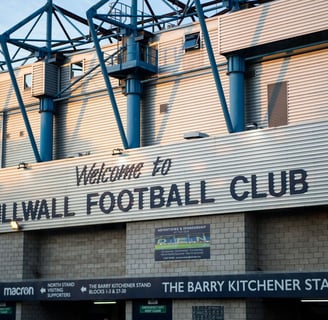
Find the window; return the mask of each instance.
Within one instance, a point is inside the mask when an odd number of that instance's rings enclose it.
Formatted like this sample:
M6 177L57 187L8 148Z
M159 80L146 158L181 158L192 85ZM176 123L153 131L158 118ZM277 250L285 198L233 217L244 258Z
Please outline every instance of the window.
M192 33L194 34L189 34L185 35L185 37L184 48L186 52L188 51L197 50L195 49L200 49L200 34L198 33Z
M288 123L288 91L287 82L277 82L279 83L269 84L267 88L268 100L268 127L275 127L289 124Z
M26 74L24 76L24 90L30 90L32 87L32 74L30 73Z
M160 114L167 113L168 109L168 104L166 103L162 103L164 104L160 104Z
M73 78L82 76L84 73L84 66L83 61L79 61L79 62L72 63L70 66L70 75L71 79Z

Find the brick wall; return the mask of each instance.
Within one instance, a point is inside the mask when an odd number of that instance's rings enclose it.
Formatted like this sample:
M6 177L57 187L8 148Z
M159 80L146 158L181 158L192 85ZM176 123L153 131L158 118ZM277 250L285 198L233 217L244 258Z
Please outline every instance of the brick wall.
M44 233L39 237L40 255L40 263L37 271L42 278L53 279L91 278L125 276L125 228L117 229L98 229L58 231Z
M0 279L5 280L18 280L22 279L23 275L23 260L24 238L24 233L20 232L1 234L0 239L1 239L0 252Z
M203 217L195 217L180 219L150 221L131 223L127 225L127 252L126 261L127 275L132 277L139 276L155 276L164 275L168 276L189 275L221 274L239 272L245 272L245 223L243 214L231 214L227 215L222 215ZM192 225L198 224L210 224L211 240L211 258L199 260L155 261L154 256L154 234L156 228Z
M316 211L309 209L298 209L291 212L264 213L257 216L258 224L258 259L259 267L264 271L284 271L288 272L299 271L323 271L328 269L328 257L327 253L328 249L328 211L323 209Z

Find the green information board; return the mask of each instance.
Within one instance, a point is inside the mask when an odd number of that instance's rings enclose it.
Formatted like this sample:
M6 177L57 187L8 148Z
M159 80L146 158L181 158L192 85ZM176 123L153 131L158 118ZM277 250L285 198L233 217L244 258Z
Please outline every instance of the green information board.
M140 307L140 313L144 313L142 314L148 313L146 314L153 313L166 313L166 306L164 305L143 305L141 306Z
M0 307L0 315L9 315L13 314L13 309L10 307Z

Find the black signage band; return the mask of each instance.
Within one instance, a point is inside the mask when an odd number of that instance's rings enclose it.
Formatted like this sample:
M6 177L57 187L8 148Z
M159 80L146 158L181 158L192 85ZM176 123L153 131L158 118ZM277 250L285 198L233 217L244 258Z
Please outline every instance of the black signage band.
M0 282L0 301L25 301L100 300L123 300L139 298L169 298L173 299L230 298L323 298L328 296L328 272L316 272L314 273L261 273L234 275L175 277L124 278L110 279L75 280L33 281L9 282Z

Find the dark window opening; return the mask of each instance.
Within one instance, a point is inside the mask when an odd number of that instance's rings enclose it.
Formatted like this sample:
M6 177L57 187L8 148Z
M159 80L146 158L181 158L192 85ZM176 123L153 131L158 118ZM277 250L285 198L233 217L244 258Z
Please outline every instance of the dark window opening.
M195 49L200 49L200 34L198 33L195 33L186 35L185 36L184 48L186 52L188 51L197 50Z
M28 90L32 88L32 74L30 73L26 74L24 76L24 90Z
M83 61L79 61L71 64L70 73L71 79L77 77L82 76L84 73Z

